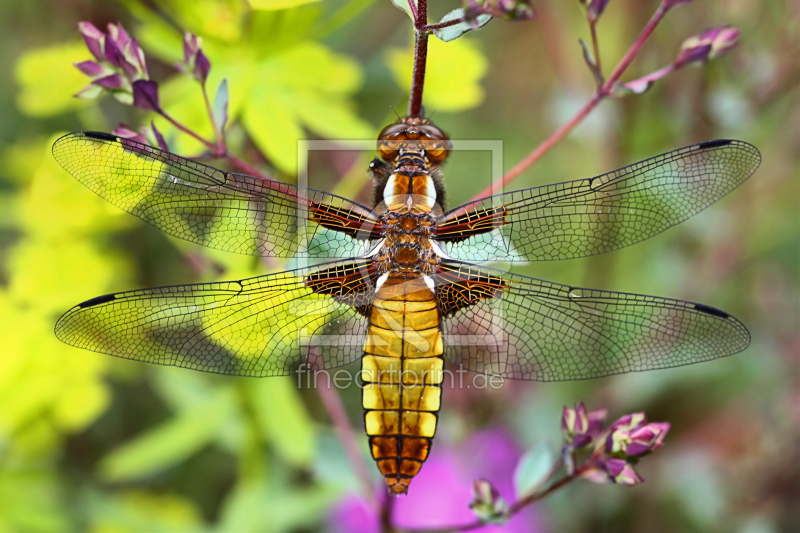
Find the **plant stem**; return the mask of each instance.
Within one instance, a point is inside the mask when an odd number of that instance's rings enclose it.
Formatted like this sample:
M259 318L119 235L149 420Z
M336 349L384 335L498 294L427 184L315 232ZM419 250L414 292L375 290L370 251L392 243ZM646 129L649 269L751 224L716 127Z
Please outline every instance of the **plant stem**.
M422 110L422 98L424 85L428 44L428 33L422 29L427 25L427 0L418 0L417 9L414 22L415 28L415 37L414 64L408 114L411 117L420 117Z
M227 160L240 171L253 177L266 180L272 180L269 176L260 171L256 168L228 152L224 143L220 144L216 144L209 141L182 124L162 110L158 110L159 114L172 124L174 127L196 139L209 149L215 158L223 158Z
M383 512L383 505L379 510L379 504L375 497L375 488L361 452L360 452L355 434L348 418L343 404L337 391L329 386L317 387L317 391L328 414L346 454L347 458L361 485L365 497L374 508Z
M451 20L445 22L441 22L432 24L426 24L419 29L422 31L431 32L435 30L445 29L445 28L460 24L466 21L466 17L459 17L459 18Z
M538 160L569 133L605 98L611 94L616 83L639 52L646 41L663 18L669 9L663 1L639 35L602 86L598 88L590 100L566 123L558 128L555 132L501 178L475 196L472 201L497 194L529 167Z
M221 132L217 125L207 92L205 84L202 84L202 92L206 108L214 133L217 146L226 151L224 137Z
M599 45L596 29L596 21L590 23L590 31L592 40L594 59L595 65L598 72L602 73L601 58L600 60Z

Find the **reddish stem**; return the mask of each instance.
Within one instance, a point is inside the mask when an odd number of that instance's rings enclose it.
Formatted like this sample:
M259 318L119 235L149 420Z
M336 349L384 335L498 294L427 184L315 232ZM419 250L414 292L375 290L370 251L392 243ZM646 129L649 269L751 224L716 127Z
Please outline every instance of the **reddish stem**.
M408 113L410 117L420 117L422 110L422 97L423 93L425 76L428 44L428 33L422 29L427 25L427 0L419 0L417 6L417 11L414 22L415 28L415 38L414 65Z
M181 131L189 135L197 140L212 151L214 157L219 158L223 158L227 160L240 171L253 177L266 180L272 180L269 176L260 171L256 168L228 152L224 144L220 146L205 139L187 127L182 124L162 110L158 112L174 126Z
M449 21L430 24L426 24L420 28L421 31L430 32L437 30L444 29L448 27L463 23L467 20L465 17L461 17Z
M525 170L538 160L578 125L603 99L611 94L616 83L633 60L656 27L664 17L669 8L662 2L630 48L605 82L585 105L565 124L559 128L520 162L501 178L475 196L472 201L497 194Z

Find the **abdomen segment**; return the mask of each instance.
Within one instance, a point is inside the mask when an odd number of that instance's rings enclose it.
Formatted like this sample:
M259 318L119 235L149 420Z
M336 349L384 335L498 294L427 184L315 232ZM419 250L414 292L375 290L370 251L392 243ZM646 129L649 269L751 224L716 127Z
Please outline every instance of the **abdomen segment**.
M443 373L443 347L437 307L433 292L419 274L391 273L386 281L377 291L370 318L370 326L364 346L364 356L362 360L363 400L366 427L372 455L393 493L400 494L406 493L411 480L419 471L429 452L435 432L440 404Z

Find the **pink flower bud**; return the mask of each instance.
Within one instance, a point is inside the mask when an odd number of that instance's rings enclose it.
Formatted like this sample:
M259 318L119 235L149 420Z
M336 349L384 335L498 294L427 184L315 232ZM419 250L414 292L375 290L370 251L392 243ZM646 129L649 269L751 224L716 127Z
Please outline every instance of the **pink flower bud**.
M160 110L158 92L158 86L155 82L147 80L138 80L133 83L132 89L133 91L133 105L141 109L158 111Z
M105 35L91 23L86 21L83 21L78 24L79 31L83 38L89 50L96 59L101 61L105 59L104 45Z
M112 133L117 136L122 138L132 140L144 144L148 144L146 137L141 133L134 130L128 126L121 123L118 128L114 129Z
M494 522L496 523L505 521L509 508L507 503L489 481L480 478L473 483L473 500L469 503L469 507L478 518L484 522Z
M107 89L118 89L122 88L124 84L124 80L121 75L115 73L110 75L97 79L91 83L103 87Z
M88 76L94 80L112 74L112 70L95 61L88 60L79 63L75 63L74 66L80 70L84 74Z
M690 37L684 41L678 54L674 62L675 67L679 68L693 62L704 63L711 59L718 57L726 53L736 45L739 33L738 29L723 26L708 30L700 34Z

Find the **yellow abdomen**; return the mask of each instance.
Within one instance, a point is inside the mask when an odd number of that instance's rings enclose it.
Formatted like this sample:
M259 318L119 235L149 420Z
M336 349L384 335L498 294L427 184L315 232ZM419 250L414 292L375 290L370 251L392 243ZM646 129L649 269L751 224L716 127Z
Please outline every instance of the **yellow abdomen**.
M441 385L443 377L443 345L435 296L420 274L392 273L376 293L362 359L363 399L366 427L372 454L391 491L399 494L406 493L411 480L417 474L428 455L435 432L441 396Z

